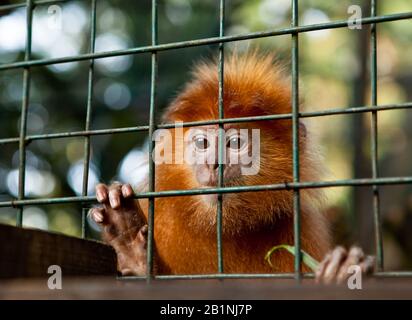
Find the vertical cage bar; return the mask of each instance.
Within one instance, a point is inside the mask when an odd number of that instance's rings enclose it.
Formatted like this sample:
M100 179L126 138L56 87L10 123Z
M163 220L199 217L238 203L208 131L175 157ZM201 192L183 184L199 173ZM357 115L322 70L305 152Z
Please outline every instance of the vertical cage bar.
M90 131L93 100L94 59L89 61L88 80L87 105L86 115L85 126L85 131ZM82 196L87 196L88 190L89 173L90 165L90 136L86 135L84 143L84 158L83 177ZM94 53L95 49L96 27L96 0L91 0L91 10L90 45L90 53ZM87 208L83 208L82 213L82 237L85 238L87 237Z
M155 145L154 141L152 139L155 128L155 114L156 94L157 72L157 52L153 50L151 57L151 93L150 100L149 123L149 140L150 138L149 147L149 192L155 191L155 168L152 156ZM148 232L147 255L147 281L150 282L153 276L154 258L154 225L155 203L155 197L149 197L148 220ZM157 0L152 0L152 45L156 45L158 41L157 14Z
M299 42L298 33L292 33L292 53L291 51L292 58L292 141L293 181L298 183L300 178L299 155L299 79ZM300 231L301 227L300 218L300 190L296 188L293 192L293 206L294 228L294 240L295 252L294 265L295 277L297 281L301 281L301 250ZM298 27L298 0L292 0L292 27Z
M376 265L377 271L383 271L383 251L382 236L380 212L380 203L379 190L377 185L373 185L373 207L374 217L375 239L376 261ZM372 107L377 106L377 45L376 24L371 24L370 51L370 66L371 88L371 103ZM378 115L377 111L371 111L371 154L372 178L375 179L378 177L378 126L377 128ZM376 16L377 4L377 0L371 0L371 17Z
M217 252L218 272L223 274L224 270L223 254L222 241L222 227L223 199L223 195L218 193L217 220ZM224 44L219 42L219 66L218 75L219 79L218 106L219 119L224 119L224 48ZM225 145L224 140L224 126L221 122L219 125L218 146L218 187L223 187L224 183L224 149ZM220 0L219 13L219 37L224 37L224 24L225 4L224 0Z
M25 196L25 186L26 154L26 143L27 121L30 93L30 68L25 66L23 74L22 103L20 125L19 148L19 171L18 194L18 199L23 200ZM32 35L32 27L33 5L32 0L26 0L26 43L24 60L27 61L31 59ZM22 226L23 222L23 212L24 208L22 205L17 213L16 226Z

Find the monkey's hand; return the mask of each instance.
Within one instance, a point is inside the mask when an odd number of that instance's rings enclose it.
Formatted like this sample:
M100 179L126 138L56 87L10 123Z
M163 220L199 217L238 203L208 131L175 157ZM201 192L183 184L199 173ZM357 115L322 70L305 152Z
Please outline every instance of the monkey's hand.
M364 274L367 274L373 271L375 259L373 256L365 256L361 248L354 246L348 251L341 246L340 245L326 255L323 261L320 263L318 268L315 273L315 278L317 283L331 284L334 283L342 284L353 274L360 271ZM359 268L354 267L352 266L358 266Z
M96 187L96 197L101 206L92 208L89 213L92 219L102 227L102 238L116 250L118 269L122 275L146 275L146 269L147 226L145 217L137 201L133 199L134 193L132 187L128 184L113 183L109 186L100 183Z

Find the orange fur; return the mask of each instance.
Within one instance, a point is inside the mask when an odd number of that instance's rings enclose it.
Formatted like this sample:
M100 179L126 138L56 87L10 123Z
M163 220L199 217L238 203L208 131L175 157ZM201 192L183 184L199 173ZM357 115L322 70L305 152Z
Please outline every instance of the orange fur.
M265 254L272 246L285 243L293 245L293 193L289 190L264 192L251 192L223 195L223 251L225 272L253 273L288 272L293 271L293 258L288 252L276 252L272 259L274 270L264 260ZM215 273L217 269L216 238L216 207L203 201L202 196L159 198L155 200L155 240L160 273L182 274ZM291 99L290 80L284 74L281 66L274 62L273 56L251 53L243 55L232 55L224 62L224 118L291 113ZM256 185L280 183L292 180L292 134L291 119L284 120L260 121L238 124L233 127L244 128L259 128L261 132L261 168L259 174L252 176L244 176L236 181L235 185ZM175 99L168 108L163 117L163 122L209 120L218 118L218 68L216 63L202 63L194 69L192 80ZM322 195L320 190L313 189L301 191L301 219L302 229L301 236L302 248L320 260L329 248L328 226L321 212L321 203ZM191 169L183 164L164 165L156 165L156 191L171 190L185 190L199 188ZM300 146L301 180L318 180L322 166L319 156L310 140L311 134L301 129L300 138ZM141 201L142 206L147 213L147 201Z

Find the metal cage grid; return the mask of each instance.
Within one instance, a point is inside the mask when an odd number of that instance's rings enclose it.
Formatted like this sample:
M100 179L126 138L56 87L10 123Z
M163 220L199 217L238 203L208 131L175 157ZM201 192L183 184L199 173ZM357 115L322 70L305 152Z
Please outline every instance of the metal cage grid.
M383 272L383 256L381 222L379 208L379 185L412 184L412 176L380 178L378 173L377 150L377 111L412 108L412 102L399 104L377 105L377 38L376 23L412 19L412 12L377 16L377 0L371 0L370 16L359 20L360 25L370 25L370 63L371 105L348 108L341 108L310 112L299 112L299 34L312 31L347 27L348 21L339 21L307 25L299 25L298 14L298 0L291 0L292 8L292 16L291 27L281 29L228 36L224 36L225 8L225 0L219 0L219 36L195 40L158 44L158 21L157 8L158 0L152 0L152 38L151 45L107 52L95 52L96 24L96 0L90 0L91 13L90 48L89 53L58 58L31 60L33 10L35 6L62 3L71 0L28 0L24 3L0 6L0 12L26 6L26 40L24 61L1 64L0 70L23 69L23 83L20 136L16 137L0 139L0 144L19 144L19 170L18 199L0 202L0 207L19 207L16 226L22 226L23 212L24 206L69 203L80 203L85 205L82 211L82 236L86 238L86 223L87 205L96 202L96 198L87 194L88 177L90 160L90 140L92 136L147 131L151 137L156 128L173 128L174 124L155 124L157 69L158 61L157 52L166 50L214 44L219 44L219 93L218 104L219 120L188 122L181 124L185 127L215 124L219 125L219 171L218 187L205 189L164 191L156 192L154 188L155 167L151 157L155 142L149 143L149 191L137 194L135 198L149 198L148 222L147 275L143 277L121 277L151 280L152 279L212 279L235 278L296 278L299 282L302 278L313 277L312 273L301 273L300 228L300 190L306 188L319 188L353 186L371 186L373 190L373 212L375 233L376 267L375 277L412 277L412 271ZM264 191L269 190L293 190L293 203L295 259L294 273L253 274L225 274L223 266L222 229L222 194L229 193ZM292 73L292 113L283 114L236 118L224 118L223 105L224 43L229 42L273 36L291 35L292 45L291 53ZM217 262L218 269L216 274L181 275L154 275L153 268L155 198L201 194L218 194L217 221ZM371 158L372 178L301 182L299 176L299 118L358 113L371 112ZM293 161L293 181L268 185L223 187L223 124L228 123L239 123L253 121L275 120L276 119L292 119ZM90 130L93 100L94 59L143 53L151 52L151 87L148 125L131 127L96 130ZM31 135L26 134L28 108L30 97L30 69L34 67L83 60L89 61L85 129L81 131ZM26 147L33 140L67 138L70 137L84 137L84 163L82 197L68 197L28 199L24 196Z

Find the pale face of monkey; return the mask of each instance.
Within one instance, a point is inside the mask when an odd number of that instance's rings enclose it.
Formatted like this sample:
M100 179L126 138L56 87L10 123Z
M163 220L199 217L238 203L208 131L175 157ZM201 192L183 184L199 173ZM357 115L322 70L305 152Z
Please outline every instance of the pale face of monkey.
M186 143L186 160L190 163L197 181L201 187L216 187L218 183L219 153L218 148L219 134L219 130L217 126L204 126L190 129L185 139ZM224 185L226 186L235 184L240 179L242 175L252 164L250 153L253 141L251 139L247 129L228 128L223 130L222 135L223 144L224 144L222 159L224 179Z

